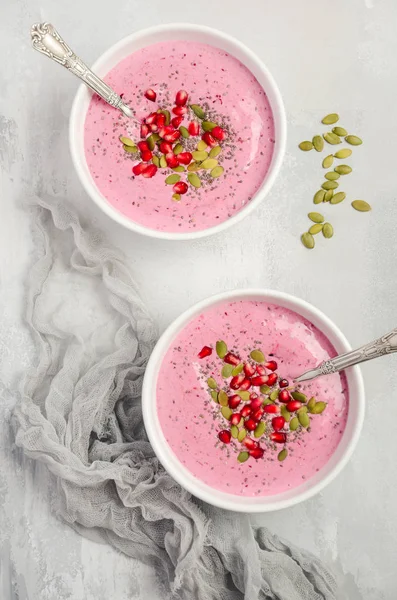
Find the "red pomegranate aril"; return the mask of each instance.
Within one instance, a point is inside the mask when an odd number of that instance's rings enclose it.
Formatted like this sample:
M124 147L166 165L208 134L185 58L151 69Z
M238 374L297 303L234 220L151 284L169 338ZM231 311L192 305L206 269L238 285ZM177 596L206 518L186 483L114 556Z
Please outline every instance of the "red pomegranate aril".
M146 138L148 135L150 131L149 126L145 124L142 124L140 128L140 135L142 139Z
M204 346L198 354L198 358L202 359L211 355L213 351L211 347L207 346Z
M188 98L188 96L187 92L183 90L179 90L176 95L175 102L176 105L179 106L185 106L187 102Z
M193 136L198 136L200 131L200 126L198 122L194 121L193 121L189 123L188 130L190 135Z
M255 411L259 409L262 405L262 399L260 398L256 398L250 401L249 405L252 411ZM252 398L252 395L251 396Z
M226 135L226 133L221 127L217 126L212 129L211 134L214 138L221 141L225 139Z
M260 376L256 376L251 379L251 382L253 386L261 386L268 383L268 376L266 375L262 375Z
M155 123L154 123L149 126L152 133L153 132L157 132L158 130L158 125Z
M280 388L284 388L289 386L289 381L285 379L281 379L279 383Z
M270 436L271 441L278 443L285 443L287 438L286 434L281 432L273 432L275 433L271 433Z
M188 109L187 108L186 106L175 106L177 107L173 107L172 110L173 114L174 114L178 116L182 116L186 114Z
M239 375L232 377L230 384L230 388L234 390L236 390L240 388L240 386L245 379L245 377L243 374L239 374Z
M144 94L147 99L153 102L156 100L157 95L155 91L152 89L150 88L146 90Z
M218 433L218 437L220 441L226 444L229 444L231 440L231 435L230 431L226 430L223 430Z
M235 409L236 408L240 405L241 401L241 400L240 396L236 395L231 395L228 400L228 404L231 409Z
M173 127L168 125L160 128L158 134L159 132L160 137L164 139L166 135L171 133L175 131Z
M172 149L172 144L164 141L160 143L160 150L162 153L166 155L173 152Z
M249 363L246 363L244 366L244 370L245 374L247 377L251 377L254 375L255 371L255 367Z
M243 442L245 446L248 450L251 450L258 447L259 445L259 443L251 438L247 436L245 438Z
M241 413L233 413L230 418L230 421L231 425L237 425L239 424L242 417L241 418Z
M132 168L133 173L137 176L143 173L147 166L145 163L141 162L137 164Z
M277 382L278 376L276 373L270 373L268 376L267 384L270 386L272 386Z
M217 142L208 131L202 135L202 139L207 145L208 146L213 147L217 145Z
M177 141L180 137L180 132L178 131L172 131L174 132L165 135L164 137L165 141L169 142L173 142Z
M293 400L289 402L286 407L289 412L294 412L298 410L298 409L302 407L302 403L298 401Z
M179 164L189 165L192 160L192 154L189 152L182 152L178 154L177 157Z
M156 123L160 129L161 128L165 126L166 116L162 113L158 113L156 119Z
M266 371L265 367L262 365L257 365L256 368L256 372L260 375L266 375L267 372Z
M283 416L277 416L272 419L272 426L275 431L279 431L283 428L285 424L285 420Z
M145 141L140 141L137 143L138 149L139 147L140 152L148 151L150 150L147 142Z
M240 363L240 359L235 355L231 353L227 353L223 359L225 363L230 364L234 366L236 366Z
M248 378L244 378L243 382L240 384L239 389L243 391L244 391L248 390L251 386L251 380Z
M251 407L249 405L245 405L241 410L241 415L244 419L245 418L249 417L252 411Z
M264 364L266 369L273 371L277 370L277 368L278 366L276 361L272 360Z
M262 458L264 454L264 450L262 448L258 447L249 451L250 456L254 458L254 459L258 459Z
M279 407L275 404L268 404L263 407L263 409L265 413L272 414L279 413L280 411Z
M147 125L151 125L152 124L157 123L157 121L158 113L154 112L149 115L149 116L145 118L145 122Z
M283 403L287 403L289 402L291 398L290 393L286 390L281 390L278 397L278 400Z
M179 127L183 120L183 116L176 116L178 117L174 117L171 121L171 123L176 130Z
M184 182L180 182L182 181L178 182L173 186L173 190L174 192L182 195L186 193L188 190L188 185Z
M250 418L246 420L244 426L248 431L252 431L256 429L257 425L257 423L254 419Z
M178 166L179 164L176 154L175 156L172 151L171 153L167 153L165 156L167 163L167 164L170 168L174 168Z
M141 155L142 161L147 162L151 161L153 156L152 152L149 150L145 150L141 152Z
M263 408L259 408L259 409L254 412L253 411L252 418L257 422L261 420L264 414L264 412Z
M154 176L156 174L157 170L157 166L153 164L149 164L151 165L146 165L146 167L142 174L144 178L150 178Z

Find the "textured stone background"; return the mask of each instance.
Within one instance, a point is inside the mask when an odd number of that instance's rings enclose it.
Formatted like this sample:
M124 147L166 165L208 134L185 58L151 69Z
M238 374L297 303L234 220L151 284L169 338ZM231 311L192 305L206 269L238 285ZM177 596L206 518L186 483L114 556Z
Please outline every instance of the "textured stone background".
M0 266L0 378L3 382L0 405L0 499L0 600L113 600L158 598L152 572L115 552L79 537L51 514L52 491L45 469L25 459L12 446L7 423L14 400L4 389L17 383L27 365L34 359L31 342L21 320L23 284L32 248L28 218L17 205L29 190L62 192L76 203L84 216L108 232L110 238L126 251L143 295L162 329L186 307L208 295L236 287L261 286L293 292L320 307L341 327L353 345L361 344L397 326L396 224L397 90L397 3L393 0L286 0L279 2L268 0L219 0L211 3L120 0L116 3L95 0L56 2L49 0L1 0L0 146L1 170ZM29 28L34 21L51 20L73 47L89 63L121 37L146 26L182 20L214 26L242 39L265 61L276 77L284 97L289 120L288 149L282 172L271 194L254 214L223 235L192 243L153 242L123 230L102 216L83 191L72 168L67 139L68 114L77 85L72 76L30 49ZM367 395L367 415L362 437L353 458L344 471L321 495L295 508L254 518L279 534L314 551L335 568L348 599L394 600L397 596L396 545L397 534L396 385L395 355L363 366ZM301 247L297 237L307 225L306 215L321 176L317 157L298 152L297 143L317 131L319 118L333 110L341 112L343 124L362 135L366 143L353 155L354 172L343 187L352 196L369 200L375 208L371 214L354 214L349 204L326 208L336 230L332 241L319 240L317 249L310 253Z

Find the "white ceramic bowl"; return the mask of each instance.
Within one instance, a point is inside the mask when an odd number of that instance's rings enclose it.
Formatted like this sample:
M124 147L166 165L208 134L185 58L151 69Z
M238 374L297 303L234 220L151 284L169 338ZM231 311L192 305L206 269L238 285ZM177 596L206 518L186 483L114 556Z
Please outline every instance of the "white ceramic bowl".
M350 368L345 372L349 391L349 409L346 427L338 447L327 463L315 476L296 488L279 494L266 497L244 497L226 493L212 488L195 477L180 462L167 443L161 428L156 409L156 389L158 373L163 359L173 340L189 321L211 306L227 301L240 299L266 301L291 309L306 318L325 334L338 353L351 350L347 340L333 322L315 307L296 297L280 292L256 289L248 289L224 293L207 299L193 306L173 322L163 334L157 344L150 358L144 380L142 397L144 422L149 439L157 456L167 471L180 485L199 498L211 504L230 510L246 512L267 512L292 506L313 496L330 483L343 468L350 458L357 443L362 427L364 415L364 390L362 376L358 367Z
M84 122L92 94L84 84L79 87L72 108L69 127L70 149L75 168L82 184L91 198L112 219L131 230L151 237L174 240L194 239L223 231L231 225L240 221L255 208L270 190L281 167L286 145L286 122L284 106L277 86L271 74L255 54L239 41L219 31L202 26L189 24L171 24L155 27L138 32L119 41L101 56L92 67L94 72L103 77L124 58L141 48L161 41L176 40L186 40L202 42L225 50L243 63L255 76L267 94L273 113L275 125L275 141L273 157L269 170L261 186L250 202L232 217L216 226L201 231L180 233L170 232L161 232L141 225L128 218L115 209L100 192L96 186L86 162L84 148Z

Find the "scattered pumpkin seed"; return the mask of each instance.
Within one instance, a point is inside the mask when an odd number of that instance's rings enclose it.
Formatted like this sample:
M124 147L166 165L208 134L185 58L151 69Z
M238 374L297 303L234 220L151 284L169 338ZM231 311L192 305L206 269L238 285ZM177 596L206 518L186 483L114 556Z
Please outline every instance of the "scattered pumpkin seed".
M273 402L278 399L279 394L279 390L273 390L270 395L269 397Z
M307 413L307 412L300 411L298 414L298 418L299 422L302 426L302 427L307 428L310 426L310 419Z
M263 394L269 394L271 392L271 388L270 387L266 385L262 385L260 388L260 392Z
M245 364L241 363L240 364L233 368L232 375L232 376L236 376L240 374L243 371L244 365Z
M167 162L165 156L166 155L162 155L160 158L160 167L162 168L166 168L167 166Z
M325 402L316 402L312 410L312 413L315 414L321 414L325 409L327 405Z
M182 144L181 143L177 143L174 148L173 151L174 154L177 155L181 153L184 149Z
M160 167L160 160L158 156L154 155L152 158L152 162L156 167Z
M350 173L352 172L352 168L348 165L337 165L334 170L339 174L341 175L345 175Z
M299 148L304 151L309 151L313 149L313 143L310 141L304 141L299 144Z
M357 136L353 135L349 135L345 137L345 141L351 145L357 146L362 144L362 139Z
M193 162L188 165L187 170L190 172L198 171L200 168L200 163L198 162Z
M171 121L171 112L166 109L160 111L165 117L165 125L169 125Z
M325 202L329 202L332 198L334 194L333 190L332 189L325 192L324 201Z
M228 351L227 344L222 340L218 340L216 343L216 352L219 358L223 359L226 355ZM232 365L226 365L224 366L228 366L232 367Z
M302 234L301 239L302 242L305 247L309 249L313 249L315 245L315 242L313 237L310 233L306 232L307 233Z
M209 169L213 169L218 166L218 161L215 159L206 158L200 165L202 169L211 170Z
M242 442L246 436L247 435L247 431L243 428L239 431L237 438L239 442Z
M340 173L335 171L330 171L325 174L325 178L328 180L332 181L336 180L340 178Z
M301 392L297 391L290 392L293 399L300 402L305 403L307 402L307 396Z
M351 203L351 204L354 209L360 212L367 212L371 210L371 206L365 201L361 200L356 200Z
M179 129L180 133L181 133L182 137L186 139L190 137L190 134L187 128L183 126L182 125Z
M211 396L214 401L217 402L218 402L218 392L216 390L212 390L211 392Z
M335 134L331 132L326 132L328 133L323 134L323 137L328 144L335 145L341 143L341 141L340 137Z
M124 151L130 154L136 153L138 152L138 148L135 146L131 146L123 145L123 147Z
M228 397L225 391L221 390L218 394L218 401L221 406L226 407L228 406Z
M254 431L254 437L257 438L261 437L265 431L266 429L266 423L265 421L261 421L257 426L255 430Z
M187 177L189 182L192 186L196 188L200 188L201 186L201 181L197 174L193 172L190 172Z
M178 167L173 167L172 170L176 172L184 172L185 170L185 168L181 165L176 166Z
M252 359L253 360L258 363L262 363L265 362L265 356L262 351L258 349L255 349L251 351L250 356Z
M331 154L324 158L324 159L322 163L322 167L324 168L328 168L332 166L333 162L333 155Z
M307 404L307 406L310 413L314 407L316 403L316 401L315 397L312 397Z
M345 148L336 152L334 155L335 158L340 159L348 158L352 154L352 150L347 148Z
M338 126L337 126L332 129L332 131L333 133L339 136L344 137L348 135L348 134L347 130L342 127Z
M308 409L306 405L303 405L305 406L301 406L297 411L298 416L299 414L300 413L302 412L307 413L308 411Z
M204 131L212 131L217 125L216 123L209 121L205 121L204 119L201 124Z
M243 463L247 461L249 457L249 453L245 451L243 451L238 454L237 459L239 463Z
M283 449L283 450L279 452L278 456L278 460L281 462L282 462L287 458L288 454L288 452L286 448Z
M331 190L335 189L339 186L338 182L334 181L327 181L323 183L321 187L325 190Z
M280 408L281 415L283 416L286 422L290 422L291 418L291 415L284 404L282 404Z
M240 396L240 397L243 401L247 401L250 400L250 392L244 390L242 391L240 390L235 393Z
M227 406L222 406L221 412L225 419L229 420L233 412L231 408Z
M323 224L315 223L317 224L312 225L308 230L311 235L315 235L321 232L323 228Z
M221 153L221 149L222 150L220 146L215 146L210 150L209 155L210 158L215 158Z
M236 438L237 440L239 431L237 426L233 425L230 430L231 431L231 435L235 440Z
M318 190L315 194L313 199L313 203L316 204L318 204L324 201L325 191L323 190Z
M174 193L172 197L173 200L177 202L181 200L181 195L177 193Z
M232 376L233 366L228 364L224 364L226 365L223 365L221 372L222 377L227 379L228 378Z
M197 150L200 151L204 151L207 147L207 145L205 141L204 140L200 140L197 145Z
M307 214L309 215L308 216L311 221L318 224L319 223L323 223L324 221L324 216L317 212L311 212Z
M128 137L122 136L119 137L119 138L122 144L126 146L132 147L136 147L136 146L135 142Z
M332 113L327 115L322 119L322 123L327 125L336 123L339 119L339 115L336 113Z
M312 142L313 146L317 152L321 152L323 150L324 146L324 142L323 138L319 135L315 135L313 138Z
M207 379L207 385L212 389L217 389L218 386L217 383L214 378L211 377Z
M333 237L334 232L333 227L330 223L329 223L328 222L324 224L322 232L324 237L328 239Z
M224 172L224 168L221 166L219 165L215 167L210 171L210 174L212 178L216 178L220 177L223 173Z
M180 176L177 174L171 174L165 179L165 183L168 185L173 185L179 181L180 180Z
M330 201L331 204L337 204L341 202L345 199L346 195L344 192L339 192L334 194Z
M205 119L205 112L200 106L196 104L191 104L190 107L194 113L198 118L202 120Z
M193 157L195 161L203 161L207 159L208 157L208 153L204 151L194 151L192 154Z
M299 427L299 421L297 417L293 417L290 422L289 425L291 431L296 431Z
M151 151L153 151L156 145L156 141L152 134L146 140L147 143L150 150Z

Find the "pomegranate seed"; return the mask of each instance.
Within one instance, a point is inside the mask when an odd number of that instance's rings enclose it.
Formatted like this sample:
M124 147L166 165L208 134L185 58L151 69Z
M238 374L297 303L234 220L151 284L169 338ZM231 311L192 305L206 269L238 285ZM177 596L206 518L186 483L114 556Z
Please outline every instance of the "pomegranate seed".
M160 150L163 154L167 155L166 154L172 153L172 144L168 143L170 142L164 142L164 141L160 143Z
M147 125L151 125L152 124L157 123L157 121L158 113L154 112L149 115L149 116L145 118L145 122Z
M177 106L172 108L172 112L176 115L178 116L182 116L186 114L188 109L187 108L186 106Z
M225 363L230 364L234 366L236 366L240 363L240 359L235 355L231 353L227 353L223 359Z
M279 383L280 388L284 388L289 386L289 381L285 379L281 379Z
M176 95L175 102L176 105L179 106L185 106L187 102L188 98L188 96L187 92L183 90L179 90Z
M259 447L259 443L251 438L247 436L246 438L245 436L244 442L243 442L247 449L252 450L255 448Z
M268 376L267 384L270 386L273 386L277 381L278 377L276 373L270 373Z
M220 441L226 444L229 444L231 440L231 435L230 431L226 430L223 430L218 433L218 437Z
M152 132L156 132L158 131L158 127L157 124L154 123L149 126L151 131Z
M280 402L287 403L289 402L291 398L290 393L286 390L281 390L278 398Z
M177 155L178 162L181 164L188 165L192 160L192 154L189 152L182 152Z
M264 454L264 450L263 449L258 447L253 449L249 451L250 456L254 458L254 459L258 459L262 458Z
M199 135L200 127L199 123L195 121L193 121L189 123L188 130L191 136L197 136Z
M173 191L176 193L181 194L185 194L188 190L188 185L184 182L180 182L182 181L178 182L173 186Z
M256 372L260 375L266 375L267 372L266 371L265 367L261 365L257 365L256 368Z
M231 379L230 386L231 389L235 390L239 389L241 384L242 384L245 379L245 377L243 374L239 374Z
M171 123L176 130L179 127L183 120L183 116L177 116L179 117L174 117L171 121Z
M244 368L245 375L248 377L252 377L254 375L255 371L255 367L249 363L245 363Z
M156 92L152 89L151 90L150 88L146 90L144 94L147 99L153 102L155 101L157 96Z
M144 124L142 124L140 128L140 135L142 139L146 138L150 131L148 125Z
M266 375L262 375L260 376L256 376L251 379L251 382L253 386L260 386L266 384L268 381L268 376Z
M250 406L249 405L245 405L242 409L241 412L241 416L244 418L246 418L251 414L252 410Z
M165 141L169 142L173 142L177 141L180 137L180 132L176 130L171 133L165 135L164 137Z
M244 379L239 388L240 390L244 391L248 390L251 386L251 380L248 378L244 378Z
M149 151L150 151L148 144L146 141L141 141L137 143L138 149L139 147L140 152Z
M165 156L167 163L167 164L170 168L174 168L179 165L179 163L177 157L172 152L165 155Z
M158 113L157 116L156 120L156 124L157 124L159 128L164 127L165 125L166 118L164 114L162 113Z
M277 416L272 419L272 424L273 428L275 431L279 431L284 428L285 420L283 416Z
M249 404L250 407L252 411L255 411L259 409L262 405L262 399L260 398L254 398ZM251 396L252 398L252 395Z
M217 126L213 128L211 132L211 135L218 140L224 140L226 136L226 133L221 127Z
M171 133L174 132L174 128L173 127L168 125L168 126L161 127L158 132L161 138L165 138L166 135Z
M279 413L280 411L279 407L277 405L273 404L268 404L263 407L264 412L270 414Z
M254 392L253 392L251 393L250 394L250 400L255 400L259 398L258 394Z
M146 167L142 174L144 178L150 178L154 176L156 174L157 170L157 166L153 164L149 164L151 165L146 165Z
M264 364L265 368L271 371L275 371L277 368L277 362L273 360L272 360Z
M213 147L217 145L217 142L208 131L202 135L202 139L207 145L208 146Z
M241 400L240 396L236 395L231 395L228 400L228 404L231 409L234 409L238 407L241 402Z
M147 166L145 163L141 162L137 164L132 168L134 175L140 175L144 171Z
M255 411L252 415L252 418L257 422L261 420L264 414L264 412L263 408L259 408L259 409Z
M270 436L271 441L278 443L285 443L286 441L286 435L285 433L277 432L273 432L275 433L271 433Z
M147 162L151 161L153 156L152 152L149 150L145 151L142 151L141 154L142 161Z
M244 426L248 431L252 431L256 429L257 425L257 423L254 419L250 418L246 420Z
M287 404L287 410L290 412L294 412L298 410L302 405L302 403L298 401L293 401L295 400L291 401Z
M238 425L240 422L241 418L242 418L240 413L236 412L238 413L233 413L230 418L230 421L231 425Z
M202 359L211 355L213 351L211 347L207 346L204 346L198 354L198 358Z

